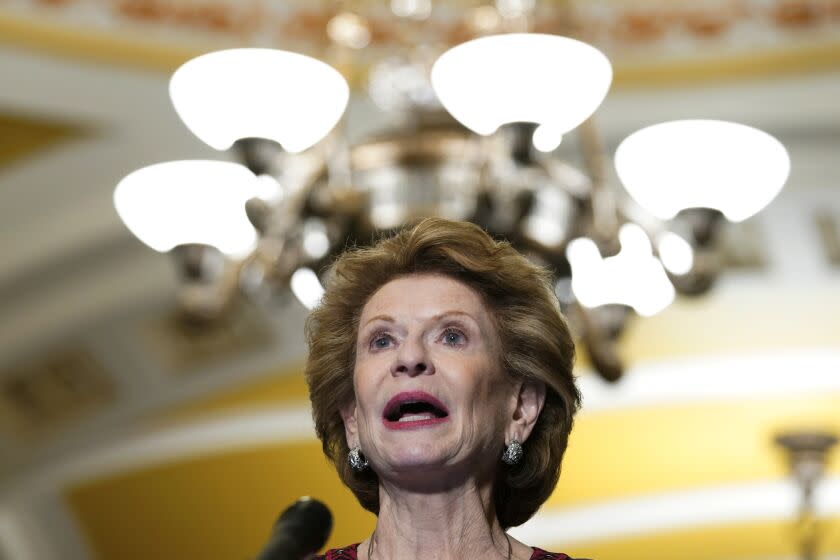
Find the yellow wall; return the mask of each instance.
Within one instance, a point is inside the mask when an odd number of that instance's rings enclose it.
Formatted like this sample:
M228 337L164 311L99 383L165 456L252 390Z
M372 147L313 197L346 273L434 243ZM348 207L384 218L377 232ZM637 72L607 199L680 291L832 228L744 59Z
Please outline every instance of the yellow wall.
M374 518L361 510L350 493L341 486L316 441L295 441L235 450L220 448L209 453L116 472L67 487L64 496L98 559L245 558L262 546L279 511L304 494L326 500L337 518L330 545L348 544L367 537ZM559 486L546 505L546 512L557 512L613 500L726 485L785 480L788 476L783 456L772 444L772 436L781 430L814 427L840 432L840 392L636 407L581 413L573 431ZM632 323L623 340L622 353L635 364L653 364L664 359L683 358L694 364L708 357L767 352L780 349L840 348L840 302L828 292L782 293L769 290L721 291L701 301L679 301L660 315ZM749 523L655 532L645 535L591 541L569 547L558 541L554 547L572 554L603 560L722 558L756 558L789 554L793 536L790 522L757 520ZM254 411L298 408L308 402L300 364L292 364L287 371L180 406L154 418L151 427L159 432ZM840 525L834 520L824 544L827 550L840 554ZM840 475L840 459L830 463L829 475Z
M327 502L337 519L330 543L334 546L362 540L372 529L373 517L361 510L325 460L317 442L295 443L238 451L225 451L111 476L67 489L66 500L80 522L99 559L162 558L240 558L259 549L279 511L302 495L310 494ZM840 393L812 398L780 398L751 402L718 403L636 409L582 415L577 422L558 489L545 506L550 510L604 500L732 483L786 478L784 460L770 440L776 430L790 426L820 426L840 432ZM778 523L704 529L579 545L569 552L599 559L701 558L692 543L703 543L730 558L747 558L770 551L780 556L790 541L778 532ZM695 551L696 556L672 556L683 549ZM840 553L840 542L836 539L826 544ZM834 462L830 473L840 474L840 462ZM660 551L661 556L648 555L651 550ZM732 542L742 542L732 550Z
M318 443L311 442L212 455L128 473L72 488L66 494L69 505L83 523L83 529L98 558L119 560L144 559L242 559L254 556L266 541L272 524L281 510L303 495L309 495L327 502L336 520L330 542L347 544L372 530L374 518L357 505L351 493L341 485L331 466L326 463Z

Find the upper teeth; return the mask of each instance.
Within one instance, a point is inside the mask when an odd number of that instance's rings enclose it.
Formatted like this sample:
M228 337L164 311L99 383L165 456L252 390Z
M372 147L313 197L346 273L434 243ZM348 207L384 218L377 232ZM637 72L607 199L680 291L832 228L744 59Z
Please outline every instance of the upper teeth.
M422 414L410 414L402 416L398 421L400 422L404 422L420 420L430 419L435 416L427 412Z

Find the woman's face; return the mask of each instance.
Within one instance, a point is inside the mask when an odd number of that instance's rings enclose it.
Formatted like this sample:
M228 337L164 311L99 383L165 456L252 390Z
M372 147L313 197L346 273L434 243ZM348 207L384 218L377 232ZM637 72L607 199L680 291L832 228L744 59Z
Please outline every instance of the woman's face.
M357 341L354 380L356 400L342 412L350 446L359 445L381 476L455 465L471 468L494 468L505 442L514 434L519 385L511 381L502 371L500 343L491 314L477 292L457 280L438 274L414 274L393 280L376 291L362 310Z

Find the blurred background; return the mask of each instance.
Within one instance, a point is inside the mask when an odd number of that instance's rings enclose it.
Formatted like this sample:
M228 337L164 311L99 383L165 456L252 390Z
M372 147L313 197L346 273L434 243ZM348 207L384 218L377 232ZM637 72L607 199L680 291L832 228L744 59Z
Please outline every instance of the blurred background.
M556 492L533 520L513 532L530 544L599 560L840 558L840 456L831 449L840 428L840 20L838 0L658 0L528 1L418 0L324 2L307 0L4 0L0 2L0 559L249 559L260 550L278 513L302 494L324 499L336 518L330 546L363 540L375 522L340 484L314 436L302 370L305 359L303 324L323 267L349 242L360 243L423 214L475 220L557 272L557 291L579 340L577 371L584 397ZM443 111L429 81L429 66L450 45L505 30L570 35L598 47L612 62L612 85L599 109L556 148L537 153L530 144L532 128L511 124L481 139ZM305 53L338 68L351 87L345 116L324 142L295 155L270 141L245 141L222 153L202 143L178 117L168 93L171 72L194 56L221 48L259 46ZM791 172L781 193L753 216L734 224L717 211L684 211L671 220L646 214L627 194L613 167L613 154L624 137L651 124L687 118L723 119L762 129L785 144ZM131 171L159 162L185 159L240 161L268 181L270 194L247 200L248 218L260 236L244 256L192 242L159 253L138 240L115 210L114 188ZM586 306L571 279L579 274L567 251L571 238L588 238L604 257L619 254L619 227L638 223L670 295L651 310L617 298ZM668 266L667 247L656 242L665 232L680 233L688 264ZM200 200L168 212L163 198L149 204L185 223L202 212Z

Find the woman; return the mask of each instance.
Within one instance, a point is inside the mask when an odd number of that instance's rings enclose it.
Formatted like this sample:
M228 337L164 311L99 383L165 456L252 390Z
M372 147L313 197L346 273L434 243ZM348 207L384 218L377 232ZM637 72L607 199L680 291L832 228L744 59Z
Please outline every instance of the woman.
M505 242L497 242L474 224L427 218L415 226L369 248L346 251L331 268L321 304L310 316L306 326L309 354L306 370L316 427L325 453L363 506L378 516L374 532L363 542L327 552L325 559L395 560L400 559L560 559L568 556L532 548L507 535L505 529L527 521L554 490L580 396L572 375L575 348L546 271L533 264Z

